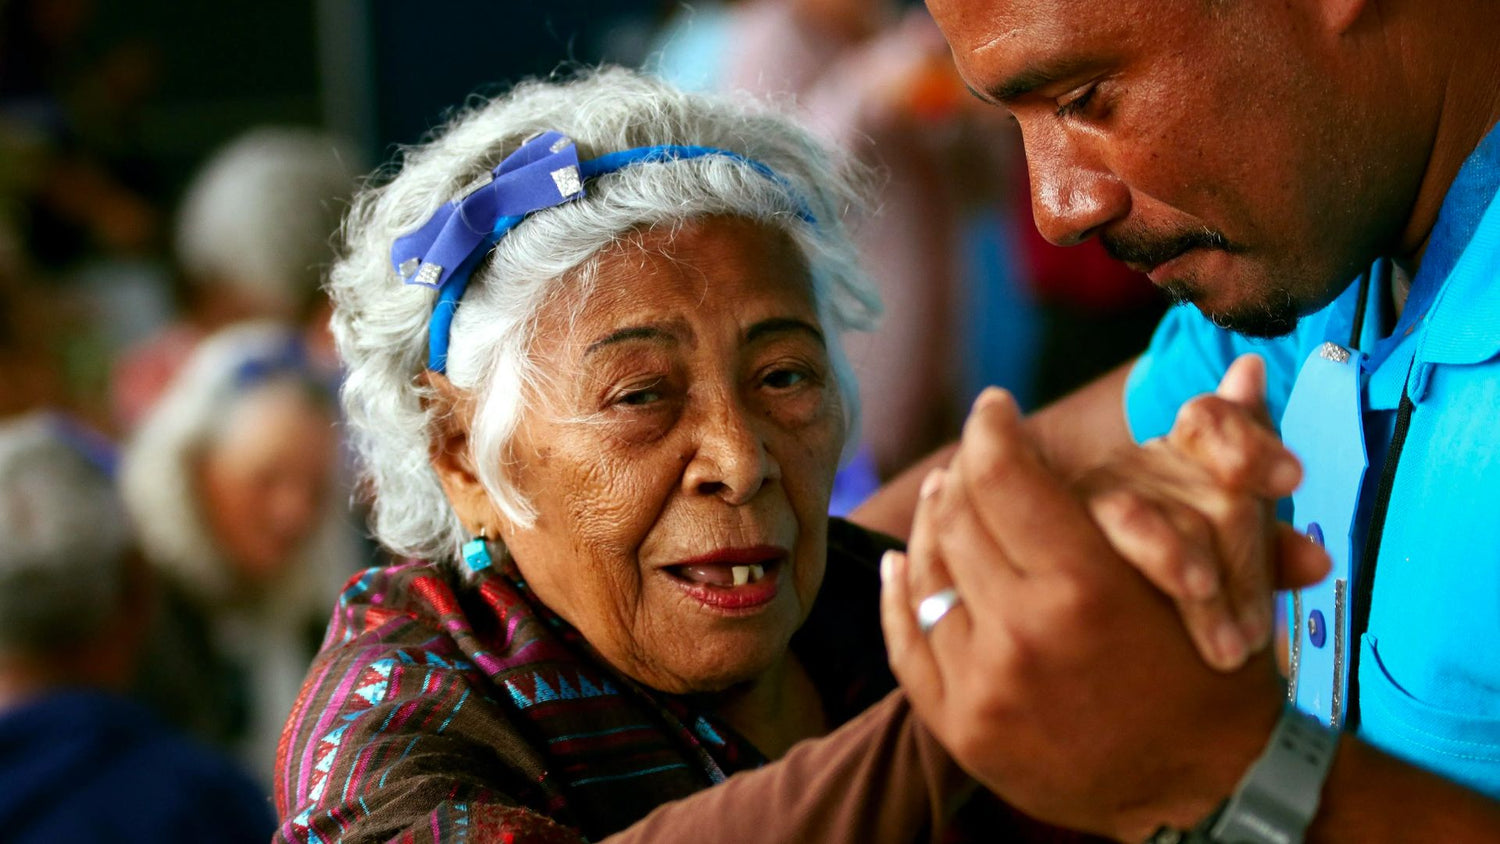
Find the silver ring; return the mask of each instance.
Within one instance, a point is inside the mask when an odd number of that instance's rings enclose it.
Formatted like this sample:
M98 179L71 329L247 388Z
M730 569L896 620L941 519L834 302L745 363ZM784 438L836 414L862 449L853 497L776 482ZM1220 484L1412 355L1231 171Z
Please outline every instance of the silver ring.
M961 602L961 598L955 588L949 587L932 594L923 599L917 607L917 622L919 630L925 635L929 633L943 617Z

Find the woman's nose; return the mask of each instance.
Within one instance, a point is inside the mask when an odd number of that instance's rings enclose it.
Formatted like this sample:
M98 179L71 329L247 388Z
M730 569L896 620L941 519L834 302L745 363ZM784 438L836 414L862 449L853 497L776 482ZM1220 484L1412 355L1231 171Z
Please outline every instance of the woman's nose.
M310 532L316 521L321 506L322 496L319 484L309 481L297 482L285 482L277 486L272 495L269 509L276 528L280 534L300 537Z
M1085 158L1066 140L1058 139L1027 149L1033 214L1037 228L1048 241L1059 246L1071 246L1082 242L1112 222L1124 218L1130 211L1129 188L1111 171Z
M751 418L744 407L737 402L725 402L704 417L697 438L697 447L684 472L684 488L689 494L716 495L733 504L742 504L752 500L766 482L776 476L777 468Z

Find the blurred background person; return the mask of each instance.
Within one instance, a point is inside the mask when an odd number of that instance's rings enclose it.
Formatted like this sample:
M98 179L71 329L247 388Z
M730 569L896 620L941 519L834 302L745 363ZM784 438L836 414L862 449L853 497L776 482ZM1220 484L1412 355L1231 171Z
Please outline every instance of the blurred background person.
M138 423L198 342L213 331L239 321L268 318L305 326L307 349L313 362L331 372L336 368L327 326L328 304L319 289L320 276L332 258L331 239L354 183L357 165L350 150L333 136L313 130L283 127L260 127L243 134L214 155L191 181L179 207L174 247L182 279L182 317L126 353L115 368L112 402L117 423L127 432Z
M151 589L107 470L109 448L63 418L36 413L0 421L0 826L8 842L141 842L166 840L256 842L268 839L274 822L260 789L231 761L172 732L146 709L120 695L134 671L147 621Z
M332 386L310 362L307 344L298 328L262 321L234 326L202 342L126 446L121 469L122 491L149 563L164 579L164 593L142 678L141 692L184 727L232 747L259 777L268 778L280 729L323 632L332 595L359 564L339 475L339 449Z

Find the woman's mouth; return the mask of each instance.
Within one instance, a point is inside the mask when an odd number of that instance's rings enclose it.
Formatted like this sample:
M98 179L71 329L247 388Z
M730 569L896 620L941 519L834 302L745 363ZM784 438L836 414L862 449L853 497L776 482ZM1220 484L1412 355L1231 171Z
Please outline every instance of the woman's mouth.
M766 576L766 566L761 564L731 566L713 565L696 565L671 567L671 573L686 581L722 587L737 587L761 581Z
M663 568L676 585L694 599L712 610L752 610L770 602L778 592L779 574L788 555L781 549L770 546L745 549L727 549Z

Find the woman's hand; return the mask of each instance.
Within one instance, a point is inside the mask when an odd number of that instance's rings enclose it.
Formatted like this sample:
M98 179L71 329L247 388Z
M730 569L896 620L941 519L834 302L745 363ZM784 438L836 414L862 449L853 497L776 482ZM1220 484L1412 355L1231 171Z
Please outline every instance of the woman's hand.
M1172 597L1199 652L1210 665L1222 670L1234 670L1267 644L1273 628L1272 589L1305 586L1324 576L1329 565L1324 551L1275 518L1275 501L1292 493L1301 479L1301 465L1271 429L1264 403L1264 363L1256 356L1244 356L1229 369L1215 394L1202 396L1185 404L1168 436L1120 450L1110 461L1080 477L1075 486L1087 509L1116 551L1160 590Z

